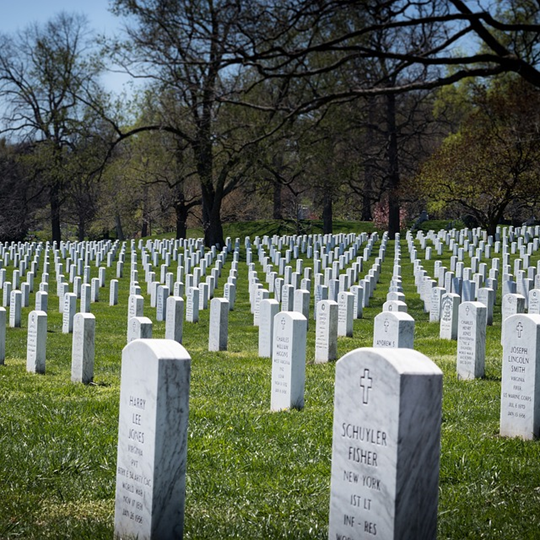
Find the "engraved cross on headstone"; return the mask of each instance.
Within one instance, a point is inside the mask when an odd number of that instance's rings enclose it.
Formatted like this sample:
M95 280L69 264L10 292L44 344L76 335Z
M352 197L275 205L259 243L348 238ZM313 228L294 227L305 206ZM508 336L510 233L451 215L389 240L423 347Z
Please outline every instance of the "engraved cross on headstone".
M369 395L369 391L372 387L372 380L373 380L369 375L369 369L364 369L364 374L360 379L360 386L363 390L363 404L368 404Z
M516 328L516 330L518 334L518 338L521 338L521 335L523 330L523 326L521 322L519 322Z
M385 331L386 333L388 330L388 328L390 324L388 320L389 319L385 319L384 323Z

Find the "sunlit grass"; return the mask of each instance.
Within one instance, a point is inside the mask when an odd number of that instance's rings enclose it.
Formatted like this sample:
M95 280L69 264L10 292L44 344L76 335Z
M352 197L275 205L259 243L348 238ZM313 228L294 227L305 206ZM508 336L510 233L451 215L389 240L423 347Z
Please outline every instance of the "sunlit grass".
M270 413L271 360L257 357L258 333L248 306L247 273L242 250L235 310L229 314L228 352L208 353L208 311L201 312L199 324L184 323L184 345L192 357L185 537L195 539L246 538L327 539L335 363L313 365L315 323L308 330L305 409L279 413ZM7 329L7 361L0 369L0 499L0 538L42 539L71 538L112 539L121 352L126 341L128 270L120 281L119 306L108 306L108 283L115 275L113 267L107 270L107 287L101 290L101 302L91 305L96 318L95 384L86 386L70 382L71 336L62 333L54 280L50 287L46 374L26 374L26 329L29 307L24 309L22 329ZM506 439L498 437L501 362L500 323L488 329L486 379L473 381L456 380L456 342L440 340L438 325L430 324L414 287L412 267L402 239L402 271L408 311L416 319L415 348L436 362L444 372L439 511L439 538L478 538L505 539L537 538L540 524L540 443ZM338 356L358 347L372 346L373 319L381 310L391 277L394 245L391 241L375 295L361 320L354 322L354 337L338 339ZM153 337L164 338L164 323L154 323ZM230 267L230 257L218 285L220 295ZM147 297L144 315L156 319ZM363 265L367 273L375 257ZM449 253L445 251L445 265L449 267ZM424 266L432 274L432 260ZM98 272L92 264L92 277Z

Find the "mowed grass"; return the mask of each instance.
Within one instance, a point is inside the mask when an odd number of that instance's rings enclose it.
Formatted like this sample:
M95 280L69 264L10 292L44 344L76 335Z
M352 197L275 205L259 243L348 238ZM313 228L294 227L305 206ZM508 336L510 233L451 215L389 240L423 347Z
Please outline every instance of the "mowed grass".
M307 346L305 406L301 411L270 413L271 360L257 357L258 336L249 307L245 253L242 238L236 306L229 316L228 352L207 352L209 311L201 311L199 324L184 323L184 345L192 357L185 530L185 539L245 538L322 539L328 537L328 523L335 363L313 365L315 322L310 319ZM126 341L129 282L129 249L124 276L120 281L119 306L108 306L108 283L116 275L113 268L107 269L107 287L101 290L101 301L91 305L96 318L96 354L94 384L87 386L70 382L71 335L62 334L53 271L50 286L46 374L40 375L26 373L26 327L29 308L23 309L23 329L7 329L7 361L0 368L0 538L51 539L112 539L121 354ZM495 325L488 328L486 378L465 383L456 378L456 342L439 340L439 325L429 323L415 286L404 238L402 242L402 272L409 313L416 319L415 348L436 362L444 372L444 386L439 499L439 538L531 539L540 537L540 443L498 437L501 375L500 310L498 306ZM363 319L354 322L354 338L339 338L338 355L372 344L373 319L382 309L392 272L394 243L390 241L378 286ZM145 315L154 320L153 337L164 338L164 323L155 323L155 310L150 308L140 261L139 270L145 302ZM221 296L232 258L228 258L215 295ZM364 264L362 275L369 271L378 250L378 243L371 259ZM433 276L433 261L425 261L425 268ZM442 259L449 268L448 251ZM98 273L92 264L92 277Z

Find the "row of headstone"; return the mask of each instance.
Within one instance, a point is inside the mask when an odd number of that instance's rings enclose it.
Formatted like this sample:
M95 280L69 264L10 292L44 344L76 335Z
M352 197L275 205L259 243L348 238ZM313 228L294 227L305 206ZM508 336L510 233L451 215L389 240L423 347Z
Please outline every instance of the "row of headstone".
M377 349L357 349L344 356L336 365L329 528L329 538L436 538L442 390L442 371L427 358L413 349L406 352ZM180 344L171 340L138 340L126 345L122 355L122 363L115 505L115 535L120 538L179 538L183 536L185 504L190 374L190 356ZM305 348L306 318L297 312L279 312L276 317L274 336L277 346L273 352L271 409L275 411L302 406L305 380Z

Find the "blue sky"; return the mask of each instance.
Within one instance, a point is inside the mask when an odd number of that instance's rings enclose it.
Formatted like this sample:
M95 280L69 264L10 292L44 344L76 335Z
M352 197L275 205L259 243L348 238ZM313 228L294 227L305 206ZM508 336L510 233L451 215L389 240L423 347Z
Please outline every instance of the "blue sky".
M7 34L12 34L27 27L31 23L44 23L50 19L56 14L62 11L70 13L81 13L87 16L89 23L89 28L93 29L96 33L111 36L121 31L122 23L120 19L109 12L110 0L4 0L0 0L1 11L0 18L0 33ZM107 89L120 93L127 78L121 75L110 74L103 76L103 82Z

